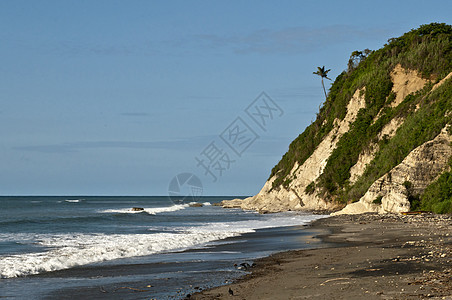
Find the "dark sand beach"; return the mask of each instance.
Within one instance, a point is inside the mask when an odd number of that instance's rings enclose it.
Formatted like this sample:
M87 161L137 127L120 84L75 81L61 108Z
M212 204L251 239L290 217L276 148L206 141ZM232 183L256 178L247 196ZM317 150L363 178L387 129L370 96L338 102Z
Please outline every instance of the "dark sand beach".
M448 215L423 214L419 215L388 215L367 214L363 215L346 215L317 220L310 225L314 229L325 230L329 233L320 237L333 247L283 252L256 261L256 266L251 269L251 273L232 284L215 288L190 296L191 299L428 299L452 299L452 217Z

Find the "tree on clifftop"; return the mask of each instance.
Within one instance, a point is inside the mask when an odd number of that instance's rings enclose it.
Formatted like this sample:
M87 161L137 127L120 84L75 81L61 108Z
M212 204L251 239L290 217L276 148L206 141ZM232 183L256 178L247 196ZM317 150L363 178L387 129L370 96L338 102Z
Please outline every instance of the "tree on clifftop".
M331 79L327 77L328 72L332 69L325 70L325 66L321 67L316 67L319 69L315 72L312 73L315 74L321 77L322 86L324 91L325 97L326 99L327 97L326 90L325 90L323 78L325 78L329 80L331 80Z

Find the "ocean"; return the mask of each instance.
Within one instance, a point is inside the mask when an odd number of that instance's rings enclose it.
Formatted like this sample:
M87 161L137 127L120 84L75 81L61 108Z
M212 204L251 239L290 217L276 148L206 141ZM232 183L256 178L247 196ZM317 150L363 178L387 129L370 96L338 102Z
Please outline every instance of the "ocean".
M211 204L234 197L201 197L196 200L203 205L198 208L184 201L171 201L170 197L44 196L0 197L0 299L182 299L188 294L210 287L229 282L249 272L240 264L251 264L257 258L281 251L323 246L315 236L317 232L304 225L323 216L297 212L260 215L256 212L222 208ZM144 208L140 211L132 211L133 207Z

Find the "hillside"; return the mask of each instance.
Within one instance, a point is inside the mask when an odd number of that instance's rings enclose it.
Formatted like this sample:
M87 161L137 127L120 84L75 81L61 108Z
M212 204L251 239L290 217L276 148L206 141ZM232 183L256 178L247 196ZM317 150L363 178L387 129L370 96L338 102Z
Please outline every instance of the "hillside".
M383 212L401 212L420 209L452 214L452 128L451 124L452 118L452 25L433 23L412 30L398 38L391 38L381 49L374 51L356 51L352 53L347 69L336 78L329 91L328 96L313 122L293 141L279 163L272 169L269 179L258 194L244 200L223 201L224 207L238 207L266 212L273 212L289 210L339 210L346 207L338 213Z

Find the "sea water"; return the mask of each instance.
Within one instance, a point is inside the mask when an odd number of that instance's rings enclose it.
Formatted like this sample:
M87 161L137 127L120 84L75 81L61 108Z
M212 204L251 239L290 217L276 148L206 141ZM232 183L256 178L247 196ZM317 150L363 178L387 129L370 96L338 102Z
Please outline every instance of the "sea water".
M168 197L89 197L85 196L57 197L0 197L0 298L57 299L70 299L74 296L112 299L181 298L187 293L226 282L242 275L247 270L240 270L233 266L278 251L308 247L308 242L301 237L313 237L307 233L298 228L321 216L292 212L262 215L255 212L221 208L210 204L229 198L225 197L202 197L197 200L203 207L194 207L183 201L173 201ZM142 211L133 211L132 207L141 207Z

